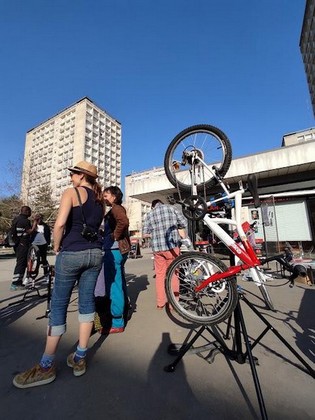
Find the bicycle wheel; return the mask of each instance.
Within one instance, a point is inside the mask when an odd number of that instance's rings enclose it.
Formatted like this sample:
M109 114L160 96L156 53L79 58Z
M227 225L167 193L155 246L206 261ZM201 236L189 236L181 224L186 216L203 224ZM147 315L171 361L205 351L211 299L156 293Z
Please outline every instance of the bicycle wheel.
M28 252L27 259L27 277L30 278L35 279L37 276L39 271L40 261L40 253L38 247L35 245L31 245Z
M168 300L174 309L180 316L189 321L197 324L206 325L212 325L220 323L230 316L236 306L238 297L236 279L231 277L231 278L218 281L207 286L199 292L195 292L195 287L215 273L227 271L227 266L217 258L201 252L186 252L176 258L169 267L166 276L166 282L165 287ZM173 290L172 284L175 275L179 282L179 294Z
M272 301L268 291L264 283L261 283L258 287L263 297L266 304L266 305L270 310L275 311L275 308Z
M193 156L201 158L210 168L215 166L219 175L223 178L230 166L232 158L232 150L230 142L226 135L219 129L210 125L201 124L189 127L179 133L172 141L167 149L164 160L164 167L166 175L171 184L183 191L191 191L192 183L192 179L190 169L194 168L194 182L198 190L214 185L216 181L212 174L206 167L196 160Z

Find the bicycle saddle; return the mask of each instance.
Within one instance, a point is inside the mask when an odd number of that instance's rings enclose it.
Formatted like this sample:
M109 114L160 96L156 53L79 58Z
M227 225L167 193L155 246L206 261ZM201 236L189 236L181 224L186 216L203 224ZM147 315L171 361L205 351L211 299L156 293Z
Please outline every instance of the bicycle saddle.
M255 174L249 174L247 178L247 188L253 197L254 201L254 204L255 208L260 207L260 199L258 194L257 183L257 178Z

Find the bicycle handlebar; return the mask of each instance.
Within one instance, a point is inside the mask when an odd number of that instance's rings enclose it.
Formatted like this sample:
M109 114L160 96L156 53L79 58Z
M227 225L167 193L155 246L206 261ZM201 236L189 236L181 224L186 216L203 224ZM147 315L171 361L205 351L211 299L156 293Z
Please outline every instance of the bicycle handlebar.
M286 259L286 257L284 253L283 254L279 254L269 257L264 257L260 258L260 261L262 265L263 265L269 262L276 261L283 267L288 271L291 272L293 271L293 268Z

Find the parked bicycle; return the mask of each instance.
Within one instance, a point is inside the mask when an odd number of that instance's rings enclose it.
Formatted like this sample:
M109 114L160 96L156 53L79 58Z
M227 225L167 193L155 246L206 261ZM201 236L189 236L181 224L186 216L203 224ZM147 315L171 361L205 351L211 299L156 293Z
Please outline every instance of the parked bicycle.
M31 297L30 295L32 292L36 292L38 298L47 298L47 306L46 310L45 315L36 318L39 319L49 316L50 311L50 307L51 293L55 274L54 269L54 265L48 265L48 283L46 278L46 276L44 280L47 285L47 294L42 294L40 293L42 282L42 277L37 278L38 276L39 270L41 263L40 253L39 249L36 245L32 244L28 250L27 261L27 267L26 278L24 279L25 291L23 297L19 300L13 302L9 304L9 306L21 303L25 301L25 299ZM40 283L40 287L37 287L37 282Z
M28 252L27 259L27 270L26 277L24 283L26 287L30 287L34 288L35 286L35 281L38 275L40 266L40 255L39 248L35 245L31 245Z
M36 289L36 284L39 280L42 284L42 281L51 288L54 275L51 275L54 267L50 265L46 266L48 270L48 277L46 274L44 278L38 278L39 270L42 264L40 251L37 245L32 244L28 250L26 276L23 282L25 288L29 290Z
M216 324L228 318L235 308L238 298L236 275L248 270L249 275L258 287L269 309L275 310L265 284L267 278L261 268L263 262L257 256L244 231L241 220L242 197L245 191L241 181L237 190L232 192L223 179L230 166L232 158L232 149L228 138L221 130L210 125L195 125L184 130L176 136L170 144L165 154L164 165L166 175L170 182L177 188L184 214L188 219L196 221L201 219L210 230L230 251L239 260L239 264L228 267L217 257L196 251L186 252L175 259L168 269L166 280L166 292L169 302L178 314L188 321L204 325ZM232 199L234 203L233 217L218 217L208 212L208 207L221 202L230 203ZM248 188L254 199L256 208L260 205L257 190L257 179L251 174L248 178ZM206 189L214 185L219 185L224 193L212 200L207 202L201 195L206 196ZM178 297L172 289L172 279L174 275L178 276L180 284L180 292ZM239 238L237 243L220 225L226 225L232 227ZM185 199L180 199L183 192L190 192L190 196Z

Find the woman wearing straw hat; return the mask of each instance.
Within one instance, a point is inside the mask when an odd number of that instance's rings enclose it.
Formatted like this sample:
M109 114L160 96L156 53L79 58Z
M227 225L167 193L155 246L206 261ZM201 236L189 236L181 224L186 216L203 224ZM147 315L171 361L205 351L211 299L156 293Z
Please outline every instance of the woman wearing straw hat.
M86 370L86 354L90 335L92 330L95 311L94 291L95 285L102 263L102 241L98 231L104 216L104 207L101 187L96 180L98 176L96 166L82 160L73 167L69 168L71 180L74 188L67 188L62 196L59 210L53 233L54 245L54 250L57 255L55 267L55 280L51 303L51 309L47 332L46 346L40 362L30 369L15 376L12 383L19 388L26 388L48 384L56 378L55 355L61 336L66 332L66 324L67 310L73 289L76 283L78 284L79 301L78 305L79 313L79 336L77 350L68 356L67 365L72 368L74 376L82 376ZM84 220L93 235L86 238L83 231Z

